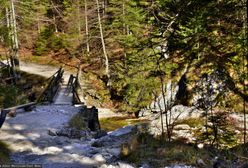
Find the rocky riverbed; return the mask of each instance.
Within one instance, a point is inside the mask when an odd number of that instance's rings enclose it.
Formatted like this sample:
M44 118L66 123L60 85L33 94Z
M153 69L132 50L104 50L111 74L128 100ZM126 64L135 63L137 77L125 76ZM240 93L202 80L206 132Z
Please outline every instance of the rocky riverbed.
M11 156L12 163L25 163L42 164L44 168L82 167L95 167L106 166L109 164L121 165L125 164L118 162L121 144L127 141L130 133L131 133L133 128L132 126L123 128L110 133L98 139L93 138L93 137L77 139L70 137L54 135L51 135L51 130L60 130L67 125L69 119L80 110L80 107L69 106L67 105L62 106L50 105L45 105L41 106L37 106L36 109L31 112L21 112L14 118L10 118L8 117L0 132L0 140L5 142L9 145L13 152Z

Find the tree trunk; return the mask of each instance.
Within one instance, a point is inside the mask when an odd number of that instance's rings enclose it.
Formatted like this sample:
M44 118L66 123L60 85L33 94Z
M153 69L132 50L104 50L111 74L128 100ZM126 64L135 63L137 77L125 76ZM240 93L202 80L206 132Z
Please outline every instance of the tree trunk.
M17 32L16 17L15 9L14 5L14 1L12 0L10 0L9 3L9 7L10 8L6 7L6 19L8 31L8 36L10 40L9 49L9 53L10 61L12 69L12 75L14 80L13 82L15 83L17 79L18 76L17 73L19 70L19 57L18 53L19 49Z
M89 41L89 37L88 22L88 13L87 0L85 0L85 23L86 37L86 45L88 55L90 51Z
M243 20L243 33L245 37L244 39L247 39L247 9L246 11L247 6L246 6L247 1L243 1L244 11L242 14ZM245 145L246 142L246 138L247 132L246 134L247 129L246 120L246 102L244 97L243 102L243 109L244 125L244 132L243 139ZM247 54L245 56L245 52L246 54L247 52L247 48L244 49L245 51L242 58L243 66L243 70L242 70L245 75L247 73L246 64L246 62L245 64ZM245 96L246 94L246 90L245 77L244 77L242 82L243 84L243 90ZM247 46L247 40L244 40L244 46Z
M10 16L10 25L11 31L12 47L11 45L12 51L11 55L13 64L14 65L13 68L16 68L17 71L19 68L19 57L18 52L19 48L18 41L17 33L16 18L15 9L13 0L10 0L10 13L11 11Z
M102 4L103 8L103 14L105 14L106 9L109 3L108 0L104 0Z
M81 1L77 0L76 4L77 2L77 16L78 30L78 45L80 43L81 35L81 25L80 12L80 2Z
M122 3L122 13L123 17L122 15L123 21L123 33L125 36L126 32L126 25L124 21L125 15L125 1L123 0Z
M109 71L109 65L108 56L106 50L105 42L104 39L102 26L100 12L99 6L99 2L100 1L96 0L97 6L97 11L98 17L99 27L101 38L102 45L103 49L103 53L105 58L105 74L106 72L108 82L107 83L108 87L110 85L109 80L110 76Z
M163 77L160 77L161 85L162 96L164 105L165 119L166 124L167 134L168 141L171 141L171 132L172 134L171 126L169 122L168 112L168 108L166 104L166 99L165 92L164 87L165 89ZM161 112L161 121L162 119L162 115L163 115ZM161 123L162 125L162 120Z
M13 36L13 46L14 56L13 54L14 62L16 67L19 68L19 57L18 52L19 48L18 41L17 32L16 17L15 9L14 5L13 0L11 0L11 9L12 19L11 24L12 22Z

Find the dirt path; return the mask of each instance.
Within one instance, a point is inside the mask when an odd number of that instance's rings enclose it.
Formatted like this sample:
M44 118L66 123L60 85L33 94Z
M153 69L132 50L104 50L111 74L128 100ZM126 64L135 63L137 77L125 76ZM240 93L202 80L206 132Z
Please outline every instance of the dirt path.
M60 68L58 67L47 65L41 65L33 63L27 62L25 62L21 61L20 64L20 69L23 71L34 74L40 75L46 77L50 77ZM65 71L63 76L65 81L68 81L69 77L71 73L72 72L66 71Z

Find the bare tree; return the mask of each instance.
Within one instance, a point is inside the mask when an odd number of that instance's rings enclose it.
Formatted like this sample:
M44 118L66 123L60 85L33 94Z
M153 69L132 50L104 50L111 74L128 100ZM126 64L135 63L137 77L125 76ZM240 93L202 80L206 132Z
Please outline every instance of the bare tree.
M8 5L5 9L6 15L6 21L7 25L6 25L8 29L8 37L10 42L9 45L9 51L10 63L12 67L14 82L16 82L17 78L17 73L19 70L19 57L18 53L19 49L17 31L16 16L14 2L15 1L11 0L9 2L9 7Z
M109 64L108 55L107 55L105 43L103 33L102 23L101 19L100 10L99 2L100 1L96 0L97 8L98 20L100 33L102 45L104 57L105 57L105 72L108 79L107 85L109 86L110 85L109 80L110 76L109 69Z
M87 53L91 52L90 51L89 40L89 36L88 21L88 13L87 0L85 0L85 24L86 38L86 43Z
M247 6L246 2L248 1L242 1L244 8L243 13L242 11L243 27L243 33L245 37L244 39L247 39ZM243 100L243 109L244 125L244 131L243 140L245 145L246 141L246 136L247 132L246 134L247 129L246 120L246 102L244 98ZM242 70L245 75L247 72L247 71L245 63L246 57L244 53L242 58L243 66L243 70ZM244 77L242 82L243 84L243 91L246 96L246 90L245 77ZM247 46L247 40L244 40L244 46ZM244 49L247 50L247 49L248 48ZM248 51L244 52L247 53L247 52Z

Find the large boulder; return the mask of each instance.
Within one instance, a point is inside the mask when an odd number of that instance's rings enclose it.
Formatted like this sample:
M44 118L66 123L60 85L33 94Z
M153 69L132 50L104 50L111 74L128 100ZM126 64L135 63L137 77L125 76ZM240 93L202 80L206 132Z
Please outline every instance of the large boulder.
M170 121L171 124L174 123L179 120L190 118L201 118L204 113L204 111L198 110L198 109L194 107L190 107L181 105L177 105L173 107L172 108L170 111L167 111L167 116ZM154 135L158 135L161 134L162 129L161 124L161 118L160 114L156 114L157 116L156 118L152 120L149 127L150 127L149 132ZM163 124L164 128L165 131L166 129L166 113L164 113L162 117ZM187 127L188 129L188 126Z

